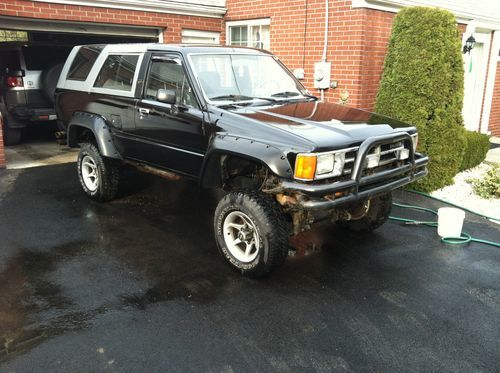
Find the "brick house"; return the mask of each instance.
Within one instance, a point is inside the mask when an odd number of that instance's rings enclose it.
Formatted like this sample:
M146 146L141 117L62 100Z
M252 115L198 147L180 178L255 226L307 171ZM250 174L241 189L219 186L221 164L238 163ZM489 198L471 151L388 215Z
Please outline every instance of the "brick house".
M448 9L454 13L463 36L463 43L472 34L477 41L471 53L463 55L466 68L465 84L464 118L467 129L500 135L500 6L496 0L485 0L475 3L464 0L452 2L448 0L192 0L179 1L149 0L0 0L0 29L63 35L84 35L136 38L141 41L155 41L169 43L206 43L240 45L268 49L280 57L287 66L303 77L303 83L314 95L323 93L326 100L337 101L341 98L353 106L368 109L373 109L393 19L399 8L413 5L436 6ZM322 81L330 87L336 84L336 88L321 90L315 89L315 64L324 60L331 64ZM6 165L0 128L0 168ZM325 24L327 29L325 42Z

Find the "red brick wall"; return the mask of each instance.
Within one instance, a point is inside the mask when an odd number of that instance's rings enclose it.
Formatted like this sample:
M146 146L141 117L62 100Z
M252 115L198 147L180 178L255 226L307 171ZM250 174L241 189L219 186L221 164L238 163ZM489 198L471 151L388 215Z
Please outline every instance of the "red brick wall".
M0 3L0 15L59 20L108 23L160 27L166 28L164 34L164 42L179 43L181 40L181 32L182 28L220 32L222 27L222 20L220 19L191 16L116 9L96 7L80 6L47 3L18 0L12 0L6 3Z
M500 136L500 61L497 65L494 89L492 102L489 123L489 129L492 135L496 136Z
M329 15L329 38L327 60L332 62L332 80L338 80L338 88L326 90L326 99L334 102L339 100L339 94L346 89L349 93L349 104L359 107L372 109L382 70L383 62L391 29L394 14L375 10L352 8L350 0L330 0ZM271 50L291 69L304 68L306 75L303 85L316 94L320 93L313 88L314 63L320 61L323 52L325 0L307 0L307 22L306 26L306 0L262 0L258 2L247 0L227 0L228 13L225 18L227 21L262 18L271 18ZM303 58L304 44L305 43L305 58Z

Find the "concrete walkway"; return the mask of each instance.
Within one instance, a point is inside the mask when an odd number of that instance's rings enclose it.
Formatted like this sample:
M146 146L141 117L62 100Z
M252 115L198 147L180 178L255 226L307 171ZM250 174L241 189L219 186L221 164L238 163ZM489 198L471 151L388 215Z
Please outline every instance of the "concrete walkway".
M65 146L58 145L54 140L49 141L42 141L33 143L24 143L19 145L7 147L5 149L7 164L7 169L17 169L43 166L67 163L76 162L78 151L78 149L72 149Z

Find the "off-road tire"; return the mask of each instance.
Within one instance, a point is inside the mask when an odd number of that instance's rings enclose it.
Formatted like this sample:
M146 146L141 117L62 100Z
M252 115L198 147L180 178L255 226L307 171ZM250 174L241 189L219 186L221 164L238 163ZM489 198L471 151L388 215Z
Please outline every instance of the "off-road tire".
M357 220L337 222L339 226L358 232L369 232L375 230L387 221L391 212L392 204L392 193L389 193L374 197L370 201L370 206L368 211L364 217Z
M81 145L77 161L77 166L79 181L84 191L91 199L102 202L109 201L113 199L117 194L119 181L120 169L119 163L114 159L103 157L100 153L96 145L92 143L85 143ZM95 163L97 167L98 180L96 189L92 190L87 187L82 176L82 160L88 155Z
M5 106L3 102L0 102L0 125L2 126L3 140L5 146L17 145L21 142L22 136L22 128L11 128L9 124L11 119L11 115L5 110Z
M42 81L42 92L46 99L52 104L54 104L55 98L54 96L59 77L62 71L64 64L57 64L43 71L41 79Z
M5 146L9 146L16 145L20 144L22 137L22 129L20 128L11 128L7 126L3 126L3 139Z
M279 205L270 197L257 192L231 192L221 199L215 211L214 224L215 237L220 254L224 257L231 267L246 276L255 278L265 276L284 263L288 255L289 244L288 246L289 228L284 215ZM235 258L227 247L224 238L223 228L225 219L230 213L236 211L242 212L251 219L258 232L259 240L259 246L256 258L250 262L243 262Z

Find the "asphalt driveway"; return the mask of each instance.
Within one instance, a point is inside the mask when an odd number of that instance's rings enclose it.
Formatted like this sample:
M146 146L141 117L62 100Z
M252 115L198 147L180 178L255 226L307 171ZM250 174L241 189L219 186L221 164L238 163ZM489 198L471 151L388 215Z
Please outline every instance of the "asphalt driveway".
M194 371L230 372L253 371L407 371L494 372L500 361L500 249L477 244L458 247L441 244L433 228L403 226L391 221L371 235L347 234L326 223L298 241L299 254L288 259L285 265L266 280L249 280L234 273L217 253L212 235L212 216L218 193L199 190L188 181L173 182L129 171L120 198L108 204L92 203L79 188L74 163L21 170L0 171L0 371L14 372L123 371L137 372ZM500 226L467 214L466 230L475 236L500 242ZM419 196L399 193L398 201L436 208L439 204Z

